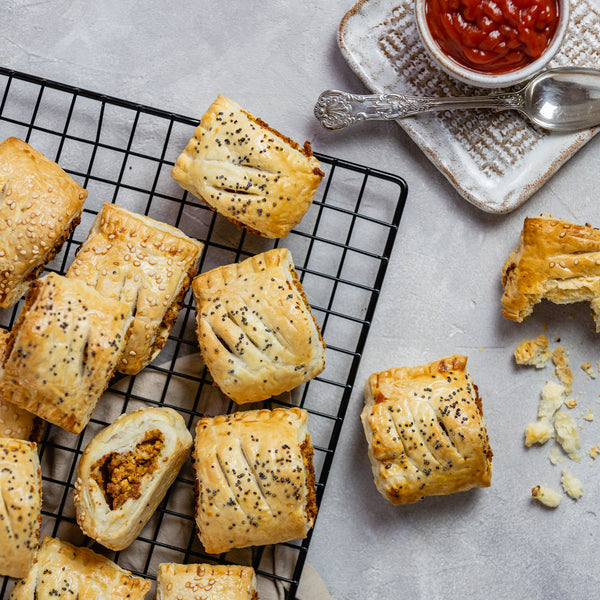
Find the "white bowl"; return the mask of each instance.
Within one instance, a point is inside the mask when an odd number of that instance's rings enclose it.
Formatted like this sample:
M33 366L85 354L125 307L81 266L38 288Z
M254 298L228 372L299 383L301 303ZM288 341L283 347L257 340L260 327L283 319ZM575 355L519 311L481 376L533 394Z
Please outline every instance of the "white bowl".
M543 69L554 56L560 47L568 27L569 17L569 0L558 0L559 12L559 20L555 34L551 42L540 57L534 61L513 71L498 74L486 73L471 69L459 63L446 55L441 49L433 37L429 29L426 18L426 0L415 0L415 12L417 28L422 41L428 53L435 63L447 74L464 83L475 86L489 88L499 88L511 86L527 80Z

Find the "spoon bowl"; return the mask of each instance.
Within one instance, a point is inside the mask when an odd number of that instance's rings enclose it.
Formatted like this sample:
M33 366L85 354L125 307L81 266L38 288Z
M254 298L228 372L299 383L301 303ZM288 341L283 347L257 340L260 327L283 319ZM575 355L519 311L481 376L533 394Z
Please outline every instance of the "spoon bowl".
M536 125L547 130L566 133L590 128L600 124L600 70L581 67L563 67L543 71L518 90L510 92L500 92L479 96L415 97L398 94L357 95L337 90L327 90L320 95L314 109L314 114L324 127L331 130L339 130L361 121L370 120L394 120L429 112L461 109L488 108L496 110L517 110Z

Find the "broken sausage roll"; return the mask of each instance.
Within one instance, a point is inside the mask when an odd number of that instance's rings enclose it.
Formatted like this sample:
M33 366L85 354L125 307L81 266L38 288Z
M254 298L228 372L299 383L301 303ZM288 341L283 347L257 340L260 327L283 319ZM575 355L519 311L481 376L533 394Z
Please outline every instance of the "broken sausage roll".
M81 598L115 600L143 600L151 588L151 581L134 575L129 571L123 569L109 559L86 548L74 546L67 542L46 536L43 540L38 552L36 560L24 578L17 582L10 596L10 600L26 600L48 598Z
M307 141L302 147L246 111L234 101L220 95L204 115L194 134L172 168L172 176L177 183L227 219L259 235L269 238L283 238L300 222L312 203L315 194L324 174Z
M72 433L80 433L87 424L98 401L114 372L125 342L131 319L131 307L124 303L106 298L85 283L51 273L33 282L20 315L12 330L0 380L0 397Z
M217 268L197 276L192 283L197 312L197 332L202 357L215 382L224 394L238 404L261 401L278 394L289 391L319 374L325 368L325 346L294 267L291 254L286 248L278 248L262 253L238 263Z
M156 583L156 600L179 600L183 598L191 598L190 591L202 594L194 597L204 600L259 600L256 585L256 577L253 567L234 565L191 564L163 563L159 565Z
M367 380L365 391L365 406L361 415L376 485L380 493L394 505L412 503L430 495L442 495L490 485L492 470L492 455L477 387L472 381L466 369L467 358L458 354L420 366L397 368L373 374Z
M35 279L42 269L60 250L64 242L79 222L87 192L56 164L26 143L16 138L9 138L0 143L0 307L7 308L13 305L27 292L30 282Z
M106 204L96 218L87 238L67 272L66 276L84 281L106 297L124 302L131 306L134 318L128 339L117 367L118 371L125 374L136 374L154 359L165 344L196 269L197 263L203 248L202 243L187 236L177 228L142 215L133 213L113 204Z
M213 554L247 546L271 544L304 538L313 525L317 510L313 461L313 447L307 427L307 412L298 408L272 410L262 409L204 418L197 423L195 445L193 454L197 491L196 521L200 540L207 552Z
M0 520L3 524L0 528L0 574L17 578L24 577L34 561L40 538L42 492L42 484L40 466L36 444L28 441L6 438L0 438Z
M105 428L90 441L79 462L74 492L74 504L78 523L85 534L111 550L122 550L133 542L150 518L174 481L192 445L192 438L181 416L175 410L165 407L152 407L121 415L113 424Z

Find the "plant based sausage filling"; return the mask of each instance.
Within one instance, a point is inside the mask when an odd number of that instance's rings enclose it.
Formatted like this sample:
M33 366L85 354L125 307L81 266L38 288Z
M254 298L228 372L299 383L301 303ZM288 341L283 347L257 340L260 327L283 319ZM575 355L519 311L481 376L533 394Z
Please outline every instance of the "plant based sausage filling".
M136 445L135 449L124 453L112 452L99 459L92 468L91 475L103 492L107 503L112 510L117 510L130 498L138 499L141 495L140 488L145 474L152 474L157 468L159 455L164 444L164 436L160 430L156 429L147 432L142 440Z
M315 477L313 463L313 448L312 443L308 441L304 441L300 447L305 469L306 487L308 491L308 495L306 505L306 515L308 520L313 521L317 514L317 506L315 488Z

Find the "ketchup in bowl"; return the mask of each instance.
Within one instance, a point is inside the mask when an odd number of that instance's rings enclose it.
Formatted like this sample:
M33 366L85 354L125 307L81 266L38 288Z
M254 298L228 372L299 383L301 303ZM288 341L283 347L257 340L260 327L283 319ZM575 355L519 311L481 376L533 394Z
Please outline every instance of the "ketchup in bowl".
M427 25L433 38L445 54L460 64L476 71L497 74L512 72L538 59L550 44L556 32L559 19L559 11L557 0L425 0L425 13Z

